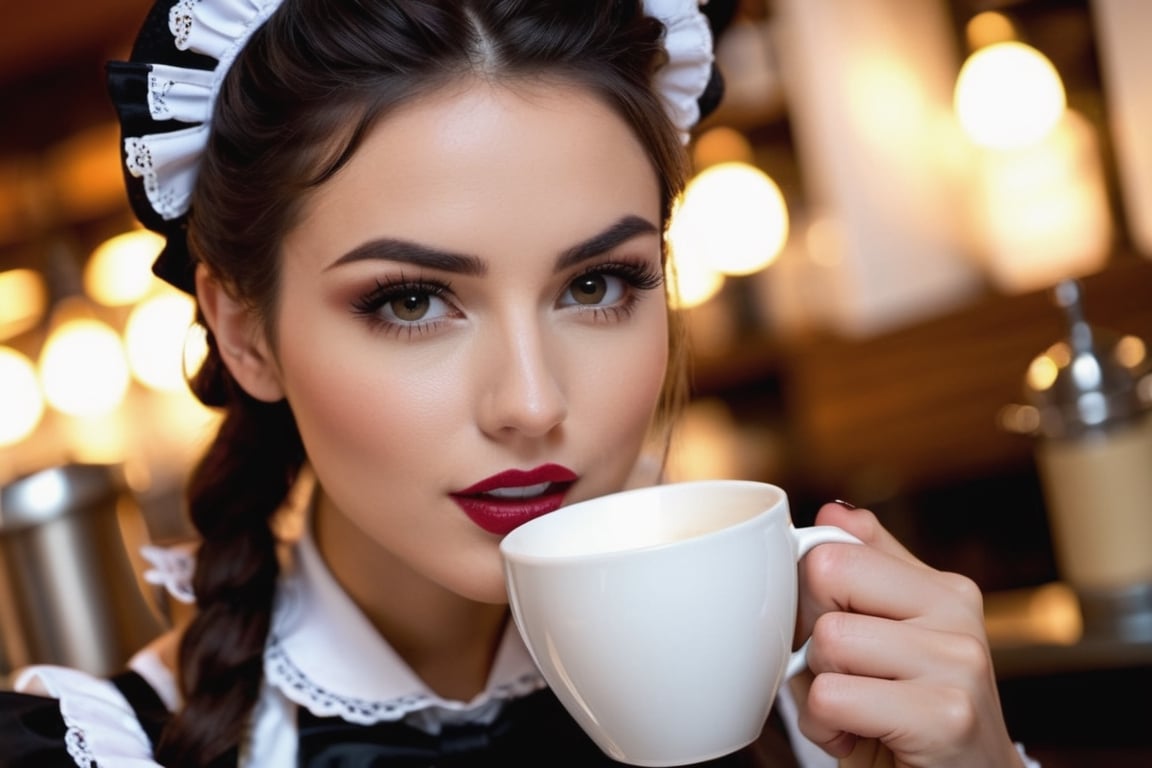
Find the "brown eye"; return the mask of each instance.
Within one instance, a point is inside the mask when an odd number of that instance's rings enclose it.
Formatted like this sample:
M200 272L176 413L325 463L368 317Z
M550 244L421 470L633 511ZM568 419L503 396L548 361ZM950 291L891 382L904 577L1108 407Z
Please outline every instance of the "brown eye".
M410 334L431 332L443 323L463 316L451 302L451 291L446 284L421 281L398 281L393 284L378 282L375 288L352 302L351 308L354 313L367 319L371 327L395 330L402 329Z
M602 303L608 291L607 279L604 275L595 273L580 277L572 282L569 289L570 294L577 304L594 305Z
M404 321L412 322L421 320L428 313L431 303L431 297L425 293L412 292L392 300L388 305L395 318Z

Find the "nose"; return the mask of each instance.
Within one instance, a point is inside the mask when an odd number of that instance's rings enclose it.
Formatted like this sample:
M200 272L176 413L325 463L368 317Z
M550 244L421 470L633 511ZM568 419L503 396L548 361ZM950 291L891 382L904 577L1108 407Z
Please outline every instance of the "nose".
M520 323L495 333L486 343L478 345L477 380L481 382L478 401L478 420L481 431L494 438L507 439L512 436L537 438L545 436L565 420L569 411L563 378L564 356L557 343L552 343L543 331L531 323Z

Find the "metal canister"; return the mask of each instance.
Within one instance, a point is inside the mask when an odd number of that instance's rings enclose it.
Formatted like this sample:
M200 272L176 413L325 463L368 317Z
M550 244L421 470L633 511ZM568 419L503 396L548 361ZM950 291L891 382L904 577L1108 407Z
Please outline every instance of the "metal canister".
M9 668L0 673L35 663L61 664L104 676L120 669L131 653L156 634L160 626L142 594L122 537L120 517L134 512L128 507L134 503L114 466L74 464L45 469L16 479L0 489L0 648L0 657Z
M1152 635L1152 377L1146 345L1140 338L1093 327L1085 318L1082 285L1070 280L1057 285L1052 293L1066 320L1067 335L1031 361L1025 380L1025 396L1036 415L1036 457L1046 503L1057 564L1063 578L1079 594L1086 632Z

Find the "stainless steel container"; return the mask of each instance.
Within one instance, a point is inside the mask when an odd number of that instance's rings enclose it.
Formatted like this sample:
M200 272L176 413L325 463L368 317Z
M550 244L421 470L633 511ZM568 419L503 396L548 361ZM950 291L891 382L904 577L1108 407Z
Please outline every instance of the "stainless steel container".
M0 664L0 675L33 663L62 664L103 676L119 670L131 654L161 629L143 597L121 534L121 517L138 513L114 466L74 464L47 469L19 478L0 489Z
M1025 396L1036 413L1036 457L1046 502L1057 562L1062 578L1077 591L1087 632L1152 638L1152 369L1144 341L1134 336L1117 334L1090 325L1085 318L1081 285L1074 280L1057 285L1053 294L1067 321L1067 336L1032 360L1025 382Z

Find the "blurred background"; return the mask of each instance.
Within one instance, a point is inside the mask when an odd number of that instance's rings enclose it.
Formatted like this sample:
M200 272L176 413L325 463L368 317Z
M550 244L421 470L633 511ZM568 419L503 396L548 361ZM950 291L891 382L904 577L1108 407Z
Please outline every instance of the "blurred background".
M672 478L735 476L775 482L789 490L797 523L809 523L820 503L838 497L869 506L925 561L974 578L987 595L988 620L1009 724L1048 765L1152 765L1152 423L1152 386L1145 346L1152 334L1152 4L1135 0L711 0L727 100L692 139L695 177L676 214L670 241L692 347L692 398L670 466ZM0 489L0 674L29 661L61 660L102 671L167 621L140 575L139 546L186 537L179 493L188 467L212 431L216 419L185 391L183 372L199 353L190 300L150 278L157 240L134 225L121 180L118 131L102 78L105 60L125 57L149 0L51 0L0 10ZM107 637L106 647L68 641L81 617Z

